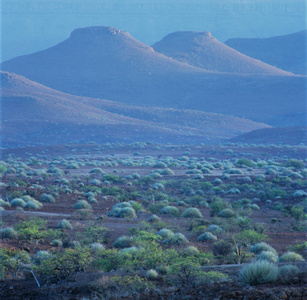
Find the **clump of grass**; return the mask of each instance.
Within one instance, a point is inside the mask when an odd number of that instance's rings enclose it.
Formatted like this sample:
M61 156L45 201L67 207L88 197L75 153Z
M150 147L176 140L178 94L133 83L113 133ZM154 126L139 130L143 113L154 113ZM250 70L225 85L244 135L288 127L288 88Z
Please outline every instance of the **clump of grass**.
M166 238L167 239L173 236L174 234L171 230L164 228L165 229L161 229L157 234L158 235L162 237L162 238Z
M55 202L55 200L53 196L49 194L43 193L45 194L42 194L40 199L42 203L43 202L53 202L51 203Z
M298 267L293 265L286 265L279 268L279 277L283 283L290 283L297 280L300 273L300 271Z
M85 200L80 200L82 201L79 201L75 204L73 208L76 209L83 209L92 210L92 206Z
M157 278L158 276L158 275L157 271L156 271L152 269L150 271L149 269L146 273L146 277L149 279L153 280Z
M244 283L250 285L257 285L266 283L270 283L274 282L278 279L279 271L277 266L269 262L262 260L261 260L249 264L242 268L239 274L240 280Z
M271 246L265 242L261 242L251 246L249 251L257 255L264 251L269 251L275 254L276 255L278 255L276 250Z
M16 231L13 228L10 227L6 228L0 229L0 236L3 240L4 238L11 239L17 239L18 235Z
M261 253L257 255L256 260L263 260L268 261L274 263L276 263L278 260L278 255L277 255L270 251L262 251Z
M62 220L61 220L59 224L57 226L58 228L63 229L67 229L71 230L73 228L71 224L68 220L64 219Z

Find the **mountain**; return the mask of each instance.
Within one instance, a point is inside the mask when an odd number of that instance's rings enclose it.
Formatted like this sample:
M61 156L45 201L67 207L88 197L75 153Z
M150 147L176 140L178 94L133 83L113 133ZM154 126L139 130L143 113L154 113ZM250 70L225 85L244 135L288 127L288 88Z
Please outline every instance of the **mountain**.
M160 53L179 61L210 71L235 73L282 75L286 75L287 73L281 70L247 56L225 45L217 40L208 32L184 31L169 34L160 41L152 46L154 50Z
M293 145L297 145L301 144L306 145L307 139L307 127L285 127L283 128L268 128L255 130L238 136L230 139L229 141L232 142L239 143L237 142L252 144L280 144Z
M274 66L293 73L307 75L307 29L302 31L286 35L267 38L235 38L227 40L225 44L234 49L249 56L260 60Z
M44 144L56 144L72 142L79 143L94 142L112 142L116 141L127 142L143 141L180 143L193 142L199 143L203 142L212 143L220 142L226 139L251 130L270 127L267 125L253 122L248 120L216 114L189 110L185 111L165 108L151 107L140 107L127 105L106 100L81 97L63 93L46 87L14 73L0 72L1 86L1 114L2 118L1 127L2 146L9 147Z
M127 33L115 28L107 27L90 27L73 31L70 38L55 46L46 50L16 58L3 63L0 69L19 74L59 91L76 95L110 100L132 105L168 107L179 109L190 109L242 117L272 125L288 126L302 125L303 121L299 114L304 111L305 105L306 78L299 76L288 75L284 72L277 70L278 75L252 75L212 72L177 61L156 52L150 47L134 39ZM284 122L283 116L287 117Z

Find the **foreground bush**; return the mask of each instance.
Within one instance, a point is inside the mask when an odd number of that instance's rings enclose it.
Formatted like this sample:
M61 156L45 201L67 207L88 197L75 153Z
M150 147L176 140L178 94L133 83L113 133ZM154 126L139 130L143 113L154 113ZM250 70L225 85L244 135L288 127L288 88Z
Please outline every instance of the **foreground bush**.
M278 267L275 265L266 261L260 260L247 265L241 269L240 273L239 274L240 279L243 283L251 285L256 285L266 283L271 283L276 281L278 277L279 274Z
M284 265L286 266L282 266L279 270L279 277L283 283L289 283L297 280L300 273L299 269L297 266L291 265Z
M265 242L260 242L262 243L258 243L252 246L251 246L249 251L255 254L259 254L264 251L269 251L275 254L276 255L278 255L275 249L271 246Z
M263 260L268 261L274 263L276 263L278 260L278 255L277 255L270 251L262 251L261 253L257 255L256 260Z
M17 239L18 236L16 231L12 228L8 227L10 228L6 228L0 229L0 238L15 239Z

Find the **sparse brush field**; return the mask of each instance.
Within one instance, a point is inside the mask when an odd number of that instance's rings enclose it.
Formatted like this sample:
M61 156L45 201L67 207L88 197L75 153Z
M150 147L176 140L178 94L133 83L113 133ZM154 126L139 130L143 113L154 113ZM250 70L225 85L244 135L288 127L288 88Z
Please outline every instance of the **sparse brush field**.
M124 144L47 146L12 149L3 149L0 164L1 181L0 185L1 193L0 208L1 212L0 289L3 299L218 299L303 299L307 297L305 288L307 247L306 236L307 219L306 214L307 191L306 146L248 145L232 144L216 146L187 146L155 145L147 143L135 143L130 145Z

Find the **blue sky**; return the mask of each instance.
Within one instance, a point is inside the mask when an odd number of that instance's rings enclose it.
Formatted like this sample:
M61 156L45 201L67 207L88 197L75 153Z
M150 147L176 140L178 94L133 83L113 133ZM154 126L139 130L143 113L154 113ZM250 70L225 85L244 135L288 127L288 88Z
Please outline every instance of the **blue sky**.
M149 45L161 40L167 34L176 31L192 30L203 31L210 31L214 37L223 42L229 38L242 37L267 37L286 34L306 29L306 0L300 0L85 0L1 0L1 61L45 49L56 44L69 37L71 31L77 28L91 26L113 26L129 32L133 37Z

